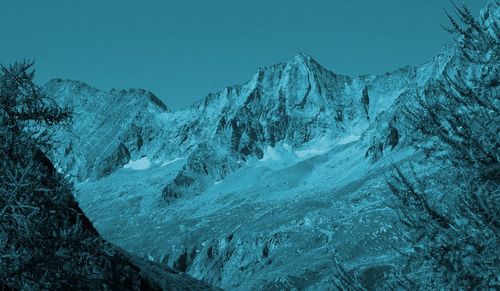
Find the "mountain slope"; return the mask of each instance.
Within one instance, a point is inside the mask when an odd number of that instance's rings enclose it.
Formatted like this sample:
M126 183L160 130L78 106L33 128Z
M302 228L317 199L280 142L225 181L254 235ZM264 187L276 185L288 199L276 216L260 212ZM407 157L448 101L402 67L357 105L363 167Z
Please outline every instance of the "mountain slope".
M72 125L71 135L61 139L58 155L70 157L66 159L57 159L62 162L59 167L72 170L78 181L83 181L87 179L97 179L107 175L125 164L132 158L136 158L144 152L153 153L157 147L155 136L160 131L163 124L158 116L165 112L169 112L168 108L155 96L150 92L143 90L114 90L106 94L81 82L73 81L65 81L58 79L48 82L43 88L50 96L54 96L57 102L63 106L70 106L74 109L75 121Z
M389 108L399 95L406 91L414 91L425 82L430 66L440 66L436 61L417 68L406 68L381 76L366 76L355 78L337 75L326 70L310 57L299 53L287 63L260 69L249 82L241 86L229 87L206 98L183 111L169 113L164 106L156 106L157 102L148 102L148 93L144 91L122 92L120 96L116 91L104 93L77 82L51 81L45 87L46 92L57 97L64 104L71 104L77 108L77 121L72 129L73 136L60 138L63 144L59 153L63 162L60 166L78 177L78 181L105 176L129 162L147 157L146 163L161 163L178 158L187 158L188 164L178 178L165 188L165 195L167 200L184 195L185 180L190 180L200 174L207 177L214 183L239 167L238 161L253 157L261 159L265 150L278 144L286 144L295 149L304 150L317 147L315 143L322 139L334 140L345 135L360 135L380 113ZM224 156L223 165L212 171L214 161L204 163L196 160L199 155L214 156ZM70 153L76 142L80 152ZM74 96L88 101L73 102ZM102 100L97 107L95 99ZM142 104L133 104L139 100Z
M331 283L329 267L335 257L356 269L365 287L376 288L385 273L398 258L394 248L404 244L395 225L397 218L387 206L389 195L385 180L394 165L405 165L407 159L420 164L425 154L413 148L422 140L404 113L424 91L428 98L438 98L433 92L437 82L466 68L455 46L445 47L432 61L416 67L406 67L384 75L351 77L333 74L307 55L299 54L286 63L259 69L249 82L210 94L192 106L177 112L130 109L126 99L119 99L111 105L121 109L93 122L77 115L74 122L86 125L72 128L71 134L62 128L57 134L63 144L74 144L75 150L59 154L57 159L68 173L78 175L79 168L74 161L86 160L86 173L80 180L78 202L104 237L130 251L168 265L223 288L234 289L308 288L321 289ZM100 156L100 160L87 158L87 153L78 151L78 138L84 136L94 140L91 156ZM73 95L95 100L97 95L112 99L113 93L72 91ZM96 135L117 136L119 142L113 142L112 151L103 148ZM48 94L57 95L73 82L67 81L45 86ZM146 146L139 147L132 128L148 128L139 134ZM125 112L142 117L126 123L121 115ZM81 110L81 116L91 115L94 109Z
M71 113L54 103L52 99L43 94L33 82L32 63L21 62L8 67L2 67L0 78L0 145L0 285L3 290L64 290L68 289L87 290L207 290L211 289L208 285L164 266L145 261L103 240L96 229L85 215L72 195L75 189L62 175L58 173L50 160L43 152L52 149L52 140L44 130L52 125L69 121Z
M37 151L33 157L32 171L36 171L45 184L40 186L45 188L46 193L54 196L49 198L43 193L24 193L23 206L41 210L41 213L31 212L26 220L34 219L43 223L34 228L29 222L25 225L28 229L17 229L17 235L8 235L6 243L11 244L16 241L19 245L28 245L29 251L16 253L21 259L14 257L10 251L4 256L0 265L3 273L0 279L2 286L12 288L27 288L33 290L43 289L88 288L107 290L211 290L209 286L165 266L156 265L114 246L103 240L71 195L71 186L65 183L62 177L58 175L48 159L44 155ZM43 236L43 241L35 246L30 246L25 231ZM19 171L20 165L8 160L3 160L2 169L6 174L16 171L8 166L13 164ZM7 177L2 175L3 181L10 181ZM2 189L9 189L2 183Z
M260 69L249 82L241 86L228 87L179 112L136 113L150 118L124 122L122 116L128 107L125 99L115 106L120 111L106 115L108 119L103 125L82 118L81 127L74 127L71 134L62 131L58 134L63 144L74 144L75 151L60 159L71 175L76 168L66 161L88 159L86 154L78 154L77 138L88 135L92 141L92 155L106 157L94 161L94 170L87 173L91 180L80 179L78 200L97 228L107 239L133 252L167 264L223 288L240 288L274 286L321 286L329 283L328 266L335 253L352 264L385 266L392 256L381 251L398 242L396 233L387 217L388 210L384 205L383 177L390 166L388 160L373 163L364 157L371 154L368 145L391 124L392 113L403 96L425 85L429 69L434 72L445 60L439 59L417 68L408 67L382 76L365 76L354 78L334 74L323 68L307 55L299 54L286 63ZM151 128L152 140L148 150L134 146L136 139L129 133L134 127ZM411 150L402 149L391 154L390 148L382 150L396 162L412 154ZM107 144L94 138L110 141L112 135L118 136L111 152L102 147ZM45 87L49 94L57 95L60 89L52 85ZM142 167L133 167L140 160L146 162ZM114 169L103 174L100 168ZM308 278L298 285L297 278ZM82 109L82 116L91 115ZM57 85L64 88L66 81ZM80 123L78 114L74 123Z

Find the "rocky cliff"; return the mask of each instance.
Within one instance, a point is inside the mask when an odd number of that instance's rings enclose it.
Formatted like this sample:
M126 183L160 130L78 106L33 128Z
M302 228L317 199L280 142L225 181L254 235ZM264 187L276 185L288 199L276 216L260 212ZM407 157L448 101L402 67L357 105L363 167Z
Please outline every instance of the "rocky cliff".
M59 130L60 150L54 154L59 168L78 180L79 200L84 210L104 236L127 250L173 267L223 288L308 288L317 289L330 283L329 267L334 257L339 257L349 266L355 266L365 287L377 286L384 270L390 268L395 256L391 249L401 243L392 212L387 207L386 175L394 165L410 159L418 161L422 153L413 147L421 141L404 113L421 95L432 96L436 83L451 75L472 69L465 67L456 46L444 48L433 60L418 66L409 66L386 74L352 77L335 74L321 66L310 56L299 53L288 62L258 69L249 82L213 93L184 110L171 112L151 92L139 90L102 92L80 82L55 80L45 85L44 90L62 103L73 107L76 113L73 128ZM498 4L492 3L482 14L482 21L498 25Z
M163 263L223 288L322 286L328 282L328 265L336 253L352 264L384 267L392 257L381 250L397 243L397 236L386 216L383 176L389 167L389 157L396 162L414 153L403 141L407 134L397 109L426 85L451 59L445 52L434 60L419 67L408 67L379 76L348 77L332 73L305 54L297 54L289 62L259 69L248 83L226 88L181 111L171 112L149 92L141 90L103 92L79 82L54 80L43 88L63 104L75 108L74 124L70 130L61 129L58 134L61 146L56 159L60 169L75 177L79 184L79 201L97 228L107 239L135 253Z

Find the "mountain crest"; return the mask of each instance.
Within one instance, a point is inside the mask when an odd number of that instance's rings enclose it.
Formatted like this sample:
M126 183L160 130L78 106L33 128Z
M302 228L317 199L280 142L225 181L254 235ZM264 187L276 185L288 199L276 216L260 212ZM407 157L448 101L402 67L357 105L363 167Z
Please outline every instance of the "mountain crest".
M289 64L297 64L305 66L308 66L314 63L314 64L318 64L311 56L305 53L301 52L295 54L290 61L286 62Z

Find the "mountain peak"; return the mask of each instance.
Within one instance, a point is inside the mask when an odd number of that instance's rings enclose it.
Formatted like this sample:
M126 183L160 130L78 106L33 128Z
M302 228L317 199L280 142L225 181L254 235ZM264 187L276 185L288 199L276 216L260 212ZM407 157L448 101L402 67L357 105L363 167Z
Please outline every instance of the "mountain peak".
M170 110L155 94L148 90L142 89L120 89L122 90L112 89L108 92L103 91L91 86L85 82L66 79L51 79L42 86L43 90L50 93L51 95L56 96L65 100L65 102L92 102L99 99L107 100L110 102L121 102L125 104L131 100L135 100L141 104L152 104L163 112L170 112ZM72 100L76 98L78 100Z
M300 52L298 52L293 58L293 59L302 60L308 60L312 59L312 57L306 53Z
M307 72L314 74L322 74L321 72L329 71L326 69L314 59L314 58L307 54L302 52L299 52L293 56L291 60L289 60L286 64L290 67L295 67L299 69L299 71L301 71L305 73Z
M311 56L305 53L301 52L298 52L300 53L295 54L292 59L287 63L292 64L300 64L306 66L308 66L313 63L317 63Z

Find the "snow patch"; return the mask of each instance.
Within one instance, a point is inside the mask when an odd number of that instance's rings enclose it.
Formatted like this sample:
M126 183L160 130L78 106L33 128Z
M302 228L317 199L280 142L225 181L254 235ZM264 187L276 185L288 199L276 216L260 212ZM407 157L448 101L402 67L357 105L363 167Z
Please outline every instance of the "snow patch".
M328 136L324 136L309 143L303 146L302 146L300 150L295 151L296 155L302 160L310 158L314 156L320 155L325 153L329 151L333 147L332 142L331 143L332 138Z
M151 164L148 158L149 157L143 157L143 158L136 160L130 160L127 164L123 166L123 168L135 170L145 170L150 168Z
M258 160L249 160L250 164L248 165L265 166L276 170L310 158L328 152L332 147L331 140L327 138L322 138L304 146L299 149L295 149L290 145L286 143L277 143L274 147L268 146L263 150L263 157Z
M272 161L288 160L292 160L292 161L297 159L297 154L296 156L295 152L291 146L285 143L282 145L276 145L275 147L267 146L264 152L262 159L260 159L261 162Z
M182 158L176 158L172 160L168 160L164 162L159 166L162 167L163 167L173 163L177 161L187 159L184 157L180 157Z
M323 148L308 148L310 149L299 150L295 152L297 156L301 159L305 159L318 155L325 153L327 150Z
M337 144L340 145L347 144L359 140L361 136L359 135L350 135L340 140Z
M53 163L54 167L58 173L63 174L63 170L57 163Z

